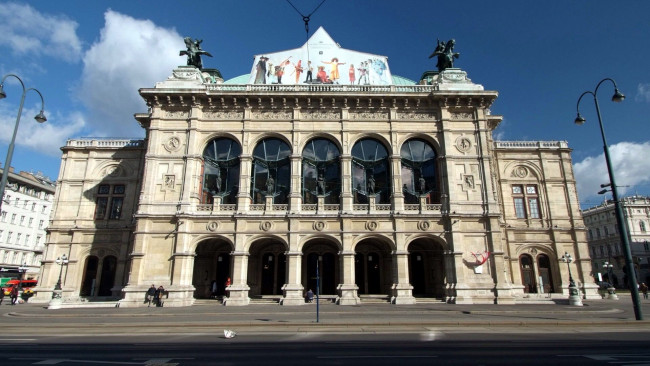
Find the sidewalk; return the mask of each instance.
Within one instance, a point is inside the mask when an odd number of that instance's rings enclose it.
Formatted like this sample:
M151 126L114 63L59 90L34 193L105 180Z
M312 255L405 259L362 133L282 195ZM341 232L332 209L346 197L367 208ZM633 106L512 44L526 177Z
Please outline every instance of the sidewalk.
M59 334L65 332L74 332L79 334L134 333L153 333L166 332L183 333L212 332L226 328L256 332L317 332L424 331L432 329L458 329L477 330L491 328L533 327L537 329L558 330L587 329L605 331L609 329L650 329L650 320L636 321L630 299L622 298L618 301L608 300L588 300L583 307L570 306L566 303L553 304L491 305L474 305L434 304L409 305L371 304L356 306L340 306L332 304L319 304L317 321L317 304L307 304L303 306L253 305L242 307L226 307L218 303L176 308L81 308L49 310L39 304L1 305L0 312L3 316L3 332L11 334ZM646 319L650 319L650 301L642 300L642 310Z

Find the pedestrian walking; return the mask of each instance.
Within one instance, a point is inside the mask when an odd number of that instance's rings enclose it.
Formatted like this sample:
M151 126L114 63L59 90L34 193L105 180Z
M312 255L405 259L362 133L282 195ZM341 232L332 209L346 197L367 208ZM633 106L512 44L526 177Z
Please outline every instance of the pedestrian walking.
M218 294L217 293L217 281L215 280L213 280L211 284L210 291L211 289L211 293L210 297L213 299L216 299Z
M307 303L311 303L313 302L314 294L312 290L310 289L309 289L306 294L305 298Z
M642 292L643 296L644 299L648 299L648 285L645 283L641 283L639 287L639 290Z
M150 306L154 300L154 298L156 294L156 289L154 284L152 284L150 288L147 291L146 295L147 297L148 307L150 307Z
M18 297L18 290L17 286L13 286L15 287L12 287L11 291L10 291L11 305L15 305L17 301Z
M0 305L1 305L5 296L5 292L3 288L0 288Z
M155 290L156 306L159 307L163 307L163 304L164 306L163 298L165 291L162 285Z
M228 277L225 283L225 293L226 297L229 297L229 292L228 288L231 284L231 279L232 278Z

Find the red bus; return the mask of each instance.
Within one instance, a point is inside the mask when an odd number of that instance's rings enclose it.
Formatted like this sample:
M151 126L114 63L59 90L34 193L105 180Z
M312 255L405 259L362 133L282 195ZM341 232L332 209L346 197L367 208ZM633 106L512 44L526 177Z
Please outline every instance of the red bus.
M25 293L33 293L33 289L32 288L37 285L37 280L24 280L20 281L16 279L11 279L13 280L8 281L2 289L3 290L5 295L9 295L11 291L14 287L16 287L21 283L20 287L22 288L24 294Z

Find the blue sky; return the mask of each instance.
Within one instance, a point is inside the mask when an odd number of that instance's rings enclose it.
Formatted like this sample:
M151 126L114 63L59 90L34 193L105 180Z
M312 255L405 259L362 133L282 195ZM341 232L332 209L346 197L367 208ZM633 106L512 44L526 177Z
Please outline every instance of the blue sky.
M321 25L344 48L388 56L391 73L416 80L427 70L435 70L435 60L429 58L438 38L445 41L454 37L460 57L454 64L466 71L473 82L500 93L491 113L505 116L495 133L499 140L567 140L572 151L582 208L600 203L604 197L596 195L600 183L608 182L594 103L592 98L583 98L580 109L587 122L583 127L574 125L577 99L583 91L593 90L602 78L612 77L627 98L623 103L612 103L613 86L604 83L597 93L619 184L623 193L650 195L650 143L650 66L649 1L454 1L328 0L311 16L310 35ZM40 126L33 119L41 105L37 93L28 92L12 164L17 170L40 171L54 179L58 176L61 148L68 138L93 136L144 137L132 114L147 111L136 90L167 78L175 66L185 64L185 57L178 56L185 36L204 39L202 46L215 57L204 57L204 67L218 68L226 80L250 72L254 55L300 47L307 39L302 17L284 0L229 0L184 2L164 0L94 1L0 1L0 75L18 74L28 87L37 88L44 96L48 121ZM10 78L4 85L9 97L0 101L0 150L3 164L23 89ZM291 0L304 15L310 13L322 0Z

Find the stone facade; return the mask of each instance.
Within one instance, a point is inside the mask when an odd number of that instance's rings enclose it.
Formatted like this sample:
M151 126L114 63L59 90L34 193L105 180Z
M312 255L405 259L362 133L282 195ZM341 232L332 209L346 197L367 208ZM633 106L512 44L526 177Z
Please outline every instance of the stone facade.
M264 84L233 84L205 81L199 70L180 66L167 80L139 91L151 110L135 117L147 133L143 141L72 140L65 146L57 198L40 289L34 301L48 301L59 271L53 259L66 252L72 260L64 272L64 298L68 303L102 299L119 300L120 306L142 306L146 289L152 284L166 287L166 306L187 306L202 298L209 298L211 283L217 281L217 293L228 306L248 305L254 299L270 297L285 305L303 305L305 292L319 284L320 293L341 305L356 305L370 299L408 305L421 301L509 304L541 291L567 296L568 275L559 258L567 250L576 260L573 274L586 298L595 297L585 234L575 190L570 151L565 142L493 142L492 132L503 118L489 113L498 93L473 83L461 69L449 69L418 85ZM122 202L118 214L110 207L116 198ZM539 290L534 280L541 276L543 284Z
M596 280L608 281L618 287L626 287L625 264L625 258L616 221L614 201L606 200L601 204L582 211L588 232L588 242L592 263L592 272ZM624 197L621 201L628 231L630 247L638 283L645 282L646 284L650 282L650 197L638 196ZM611 278L609 278L609 268L604 268L605 262L612 265L611 270Z

